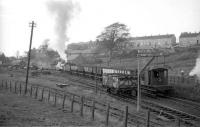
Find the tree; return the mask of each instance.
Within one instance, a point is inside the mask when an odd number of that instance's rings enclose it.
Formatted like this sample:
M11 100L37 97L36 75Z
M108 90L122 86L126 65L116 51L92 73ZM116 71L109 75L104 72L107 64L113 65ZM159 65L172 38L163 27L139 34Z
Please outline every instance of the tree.
M38 47L40 48L35 48L31 49L31 64L34 65L41 67L48 67L46 68L56 65L59 60L60 60L60 56L58 52L50 48L49 49L48 39L46 39L43 44ZM26 54L29 52L25 52Z
M98 48L103 48L107 50L109 53L110 61L114 50L118 51L123 49L122 48L125 43L129 37L129 30L125 24L120 23L116 22L117 23L114 23L106 27L105 28L103 32L98 36L97 37L98 41L99 39L99 44L97 45L101 46Z
M49 46L49 42L50 40L49 39L45 39L43 42L43 44L39 46L39 50L45 51L48 50Z
M0 61L3 63L1 64L6 63L7 60L5 54L0 52Z

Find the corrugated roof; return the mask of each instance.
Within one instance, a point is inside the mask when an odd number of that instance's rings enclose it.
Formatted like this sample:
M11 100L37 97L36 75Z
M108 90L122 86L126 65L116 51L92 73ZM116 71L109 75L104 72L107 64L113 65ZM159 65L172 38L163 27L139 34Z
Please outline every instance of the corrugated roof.
M136 37L132 37L131 40L140 40L153 39L159 39L168 38L175 37L175 35L173 34L165 34L167 35L162 35L148 36Z
M182 34L181 32L180 38L191 37L198 37L196 36L200 35L200 31L199 33L193 33L183 32Z

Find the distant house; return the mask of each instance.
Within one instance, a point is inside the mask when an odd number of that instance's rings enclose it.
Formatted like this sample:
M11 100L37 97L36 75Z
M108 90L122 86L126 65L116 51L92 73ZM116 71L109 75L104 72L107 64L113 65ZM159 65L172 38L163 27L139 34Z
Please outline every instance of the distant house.
M185 47L193 45L199 45L200 43L200 32L198 33L192 33L184 32L183 34L182 32L179 38L179 44L181 47Z
M176 38L174 34L165 34L167 35L162 35L148 36L136 37L130 38L129 42L128 47L132 49L145 49L160 48L171 48L176 42Z

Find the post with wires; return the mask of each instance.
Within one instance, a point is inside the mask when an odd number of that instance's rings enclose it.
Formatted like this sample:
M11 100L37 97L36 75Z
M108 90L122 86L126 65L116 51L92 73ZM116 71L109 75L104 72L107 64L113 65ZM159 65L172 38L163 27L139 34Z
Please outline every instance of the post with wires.
M95 70L96 68L95 81L95 92L97 95L97 88L98 90L97 86L98 88L97 84L98 85L97 79L98 81L97 76L98 76L97 73L97 65L96 67Z
M137 55L138 67L137 72L138 80L137 93L137 110L139 113L140 107L141 95L141 91L140 84L141 86L140 81L140 66L139 68L140 63L139 54Z
M36 25L34 21L30 22L32 23L29 23L30 28L31 26L31 31L30 42L28 56L28 62L27 67L26 78L25 91L25 95L27 92L28 78L29 72L30 59L31 53L31 51L32 40L33 34L33 28L37 26Z

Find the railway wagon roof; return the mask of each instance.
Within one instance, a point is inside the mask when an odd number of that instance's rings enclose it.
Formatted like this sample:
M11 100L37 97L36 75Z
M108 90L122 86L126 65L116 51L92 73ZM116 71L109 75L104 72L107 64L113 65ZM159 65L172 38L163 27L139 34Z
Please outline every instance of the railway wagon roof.
M108 67L104 66L106 67L101 67L105 69L110 69L121 70L134 71L137 69L133 70L135 69L130 69L119 67Z
M171 67L167 65L156 65L148 67L148 70L166 70L171 69Z
M133 70L135 69L129 69L121 67L114 67L102 66L88 65L82 65L72 64L70 65L76 66L89 67L96 67L105 69L109 69L120 70L135 71L137 69Z
M118 73L111 73L109 74L103 74L105 75L119 78L134 78L138 76L136 76L130 75Z

